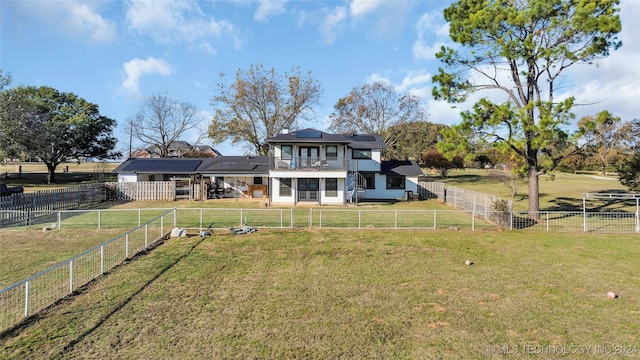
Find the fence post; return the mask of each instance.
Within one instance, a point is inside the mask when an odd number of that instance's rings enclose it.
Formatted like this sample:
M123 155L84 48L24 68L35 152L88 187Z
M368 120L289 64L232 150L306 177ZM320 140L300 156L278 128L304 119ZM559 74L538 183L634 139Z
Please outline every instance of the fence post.
M243 222L243 210L241 207L240 212L240 226L242 227L244 223Z
M129 233L126 233L125 236L125 259L128 258L129 258Z
M395 210L394 228L395 229L397 229L398 217L398 210Z
M102 276L104 273L104 245L101 245L100 250L100 272Z
M204 230L203 229L203 208L200 208L200 231Z
M25 318L27 318L29 314L29 308L30 286L30 282L28 279L25 283L25 309L24 314Z
M70 285L69 292L70 294L73 293L73 260L70 260L69 263L69 287Z
M148 224L145 224L145 248L149 247L148 246Z
M433 216L433 229L435 230L437 229L436 222L437 211L435 210L433 210L434 215Z
M290 208L290 220L291 228L294 228L294 215L293 208Z
M58 220L58 224L57 228L60 229L61 227L61 211L58 211L57 215L58 219L56 220Z
M510 230L513 230L514 215L514 211L512 211L514 210L510 211L510 225L509 223Z
M361 229L361 210L358 210L358 229Z

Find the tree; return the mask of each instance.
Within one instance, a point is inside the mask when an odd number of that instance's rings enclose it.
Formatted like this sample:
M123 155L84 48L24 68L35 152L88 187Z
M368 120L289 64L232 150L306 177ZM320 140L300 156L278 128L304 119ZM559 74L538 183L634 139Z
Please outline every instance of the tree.
M246 70L239 69L236 73L235 82L228 86L223 80L226 74L220 74L221 80L218 86L218 94L213 97L212 104L216 108L214 117L209 128L209 137L216 142L222 142L230 139L233 144L246 143L248 151L257 155L269 155L269 145L264 140L275 136L284 129L291 129L297 127L299 120L307 119L308 114L317 103L322 92L320 85L316 79L312 78L310 72L305 75L301 74L299 68L295 68L281 75L273 69L267 70L261 65L255 65Z
M450 160L437 150L435 149L430 149L424 151L421 157L421 161L422 165L436 170L442 178L447 178L449 173L453 169L460 169L464 168L464 159L460 156L454 156L452 160Z
M620 167L619 174L619 179L620 183L626 187L629 191L640 192L640 151L636 151L631 159L626 162Z
M168 157L171 145L191 130L196 130L197 143L205 135L201 132L198 132L198 126L205 120L200 114L195 105L185 102L180 102L165 95L154 95L147 98L136 115L131 125L136 138L146 145L157 146L160 152L161 157Z
M385 158L405 160L411 159L418 160L425 149L433 148L441 138L440 131L448 126L441 124L435 124L425 121L410 121L390 126L387 131L388 139L393 139L391 143L387 145L385 152Z
M613 157L617 154L616 148L622 144L627 135L627 130L620 118L614 116L607 111L602 111L596 115L583 117L578 124L580 134L586 141L589 145L587 148L588 153L594 155L600 166L602 175L606 175L606 169Z
M402 95L398 94L392 85L382 82L372 82L359 87L354 87L348 95L339 99L334 107L335 112L330 115L331 122L328 129L334 132L376 134L383 136L386 147L393 148L397 140L395 136L399 133L388 131L393 126L398 126L405 123L412 122L416 123L425 121L428 117L423 102L419 97L409 94Z
M502 143L525 160L529 191L529 216L537 220L539 209L539 176L556 167L563 157L572 153L560 150L567 149L569 136L563 129L573 117L571 110L575 99L571 97L558 101L555 97L557 83L562 81L565 70L576 64L587 63L608 55L610 50L622 46L616 35L622 29L618 13L619 0L578 1L572 0L498 0L494 1L458 0L443 12L449 25L451 39L462 46L459 50L443 46L436 56L454 72L447 72L441 67L433 79L436 86L433 90L433 97L455 103L464 102L472 92L488 90L496 98L500 93L507 98L498 104L484 97L469 111L465 111L458 131L475 132L493 141Z
M11 146L46 164L48 171L47 180L49 184L55 182L55 169L61 162L73 159L77 160L86 157L95 157L99 159L108 159L120 156L114 149L117 141L112 132L116 124L115 120L100 115L97 105L90 103L74 94L60 92L50 87L21 86L7 90L2 93L4 109L0 113L0 131L10 135L12 141Z

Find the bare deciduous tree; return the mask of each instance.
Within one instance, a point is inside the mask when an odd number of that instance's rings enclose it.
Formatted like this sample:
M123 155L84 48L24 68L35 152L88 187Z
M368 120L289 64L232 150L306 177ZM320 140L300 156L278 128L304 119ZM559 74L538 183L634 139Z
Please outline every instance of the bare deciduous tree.
M174 142L179 140L188 132L193 131L196 138L195 145L202 140L205 136L204 132L199 129L199 125L205 120L193 103L180 102L165 95L154 95L147 98L140 109L132 123L133 132L136 138L146 145L150 145L157 146L160 152L161 157L167 157L169 154L169 149Z

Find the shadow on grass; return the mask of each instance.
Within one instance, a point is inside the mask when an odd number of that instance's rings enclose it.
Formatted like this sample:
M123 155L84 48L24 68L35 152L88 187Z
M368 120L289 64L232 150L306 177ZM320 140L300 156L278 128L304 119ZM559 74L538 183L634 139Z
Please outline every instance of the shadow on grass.
M207 237L202 237L187 248L186 251L163 267L156 269L154 275L137 289L125 298L120 301L110 311L103 315L99 316L98 321L80 334L76 338L69 341L58 354L51 356L52 359L59 359L64 358L65 354L73 350L76 345L80 343L131 302L142 292L152 284L165 273L190 255ZM68 296L55 302L55 303L30 317L23 322L15 326L0 333L0 339L8 339L16 336L47 316L47 311L65 302L72 301L77 296L87 292L92 291L91 287L99 279L104 277L98 277L83 286ZM154 249L164 243L167 239L163 239L158 241L152 246L130 258L103 275L108 276L122 266L134 261L143 256L148 254ZM77 313L81 316L88 308L84 308ZM99 307L93 307L94 310Z
M189 256L207 237L202 237L202 238L189 247L187 251L168 264L163 268L162 268L150 279L143 284L140 288L124 299L114 308L91 327L85 331L76 338L69 342L57 356L51 358L58 359L63 358L65 354L72 350L79 343L88 336L90 335L96 330L133 300L143 291L152 284L165 273L181 261Z
M564 197L560 197L550 202L554 205L547 210L550 211L583 211L583 206L586 206L586 210L589 212L605 212L624 211L633 208L637 205L636 199L627 199L619 198L623 195L629 195L629 193L623 190L617 189L606 189L589 193L596 196L587 198L583 205L583 199L579 199Z

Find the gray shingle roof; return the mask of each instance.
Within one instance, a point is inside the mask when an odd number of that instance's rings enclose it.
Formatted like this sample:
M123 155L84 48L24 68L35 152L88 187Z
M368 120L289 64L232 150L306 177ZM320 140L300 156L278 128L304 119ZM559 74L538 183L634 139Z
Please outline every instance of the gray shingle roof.
M422 171L417 162L408 160L404 161L398 160L390 160L388 161L382 161L381 168L381 174L388 175L396 175L415 176L422 175Z

